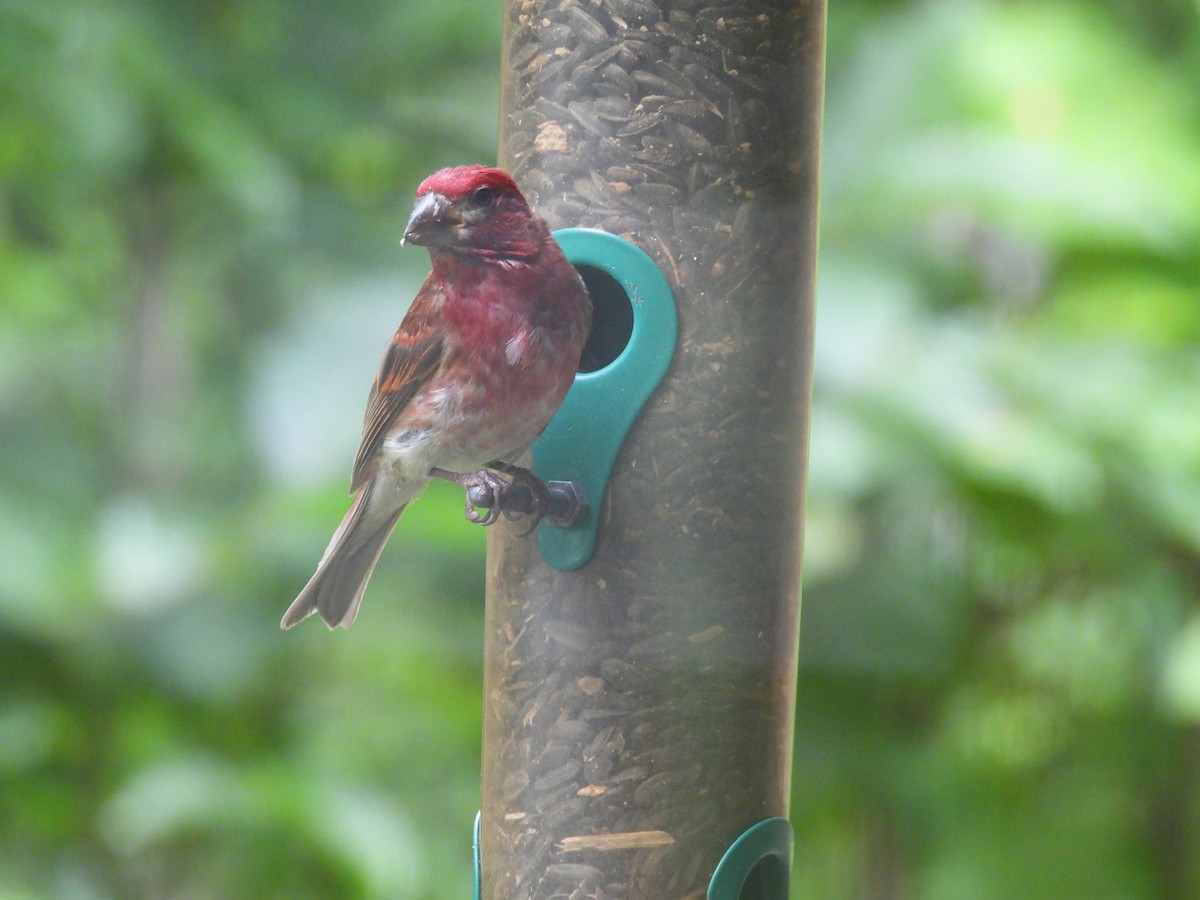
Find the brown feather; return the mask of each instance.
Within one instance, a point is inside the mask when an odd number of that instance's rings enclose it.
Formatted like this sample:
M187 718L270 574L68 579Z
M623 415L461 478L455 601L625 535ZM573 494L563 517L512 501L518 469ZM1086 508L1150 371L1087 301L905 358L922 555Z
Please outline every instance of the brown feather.
M443 331L433 323L432 314L440 303L439 292L432 286L432 278L427 278L387 349L379 372L373 384L365 413L363 431L353 470L351 492L359 491L369 477L375 457L390 427L394 426L402 410L439 369L444 351Z
M370 487L357 496L331 540L313 576L285 613L281 623L283 629L288 630L314 612L318 613L330 629L339 626L349 628L357 614L363 593L385 543L405 507L401 506L368 533L361 527L370 501Z

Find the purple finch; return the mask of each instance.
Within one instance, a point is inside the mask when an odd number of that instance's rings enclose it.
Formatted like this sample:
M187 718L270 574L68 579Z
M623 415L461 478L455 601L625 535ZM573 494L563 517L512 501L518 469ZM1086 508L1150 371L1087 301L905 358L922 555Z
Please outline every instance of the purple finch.
M391 341L370 393L352 479L353 502L320 560L315 573L286 612L281 623L286 630L316 611L330 628L353 624L369 577L398 518L434 476L462 482L494 462L503 471L532 444L558 408L571 385L590 326L591 303L581 278L549 233L546 222L532 212L512 178L501 170L478 165L439 170L419 185L416 203L402 242L427 246L433 267Z

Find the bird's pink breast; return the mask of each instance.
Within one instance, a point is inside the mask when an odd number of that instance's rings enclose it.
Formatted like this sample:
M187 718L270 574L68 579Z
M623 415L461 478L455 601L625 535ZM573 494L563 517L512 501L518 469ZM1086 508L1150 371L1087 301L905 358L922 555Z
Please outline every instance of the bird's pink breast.
M538 282L523 268L471 265L466 276L448 283L441 314L447 330L447 353L440 371L415 398L404 416L406 427L430 428L437 436L439 466L455 471L474 470L495 459L509 458L532 444L562 402L574 378L587 329L586 302L574 294L579 288L572 269Z

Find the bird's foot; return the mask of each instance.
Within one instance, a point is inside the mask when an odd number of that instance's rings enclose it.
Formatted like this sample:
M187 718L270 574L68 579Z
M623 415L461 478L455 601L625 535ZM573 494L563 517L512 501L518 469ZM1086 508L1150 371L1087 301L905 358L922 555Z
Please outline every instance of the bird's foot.
M503 473L511 479L510 491L515 493L503 511L504 517L513 522L525 515L533 515L533 522L523 536L531 533L545 516L550 506L550 493L545 482L538 478L528 469L500 461L493 461L487 465L487 469Z
M486 468L472 473L457 473L433 467L430 472L431 476L454 482L466 489L465 516L470 523L487 526L495 523L505 511L505 499L514 486L499 474Z
M579 524L585 517L588 511L588 505L581 486L575 482L565 481L554 481L544 482L528 469L501 461L494 461L487 464L487 468L504 473L512 479L512 492L519 497L521 505L512 504L512 508L518 515L513 517L506 509L505 516L512 519L522 514L531 514L535 517L530 532L542 521L558 527L572 527Z
M578 524L586 515L588 507L581 488L573 482L560 481L544 482L527 469L497 460L475 473L455 473L435 468L430 471L431 476L450 480L466 489L466 518L475 524L491 525L502 516L512 522L526 515L533 515L533 522L526 534L530 533L542 521L561 527L570 527Z

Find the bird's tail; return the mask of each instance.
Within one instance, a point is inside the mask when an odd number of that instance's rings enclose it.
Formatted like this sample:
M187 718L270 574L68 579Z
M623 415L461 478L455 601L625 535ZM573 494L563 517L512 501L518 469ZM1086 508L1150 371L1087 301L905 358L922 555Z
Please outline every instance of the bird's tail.
M287 630L317 611L331 630L338 626L349 628L357 614L363 593L383 548L406 504L381 520L376 516L366 516L371 488L369 484L355 499L332 538L314 574L284 615L280 627Z

